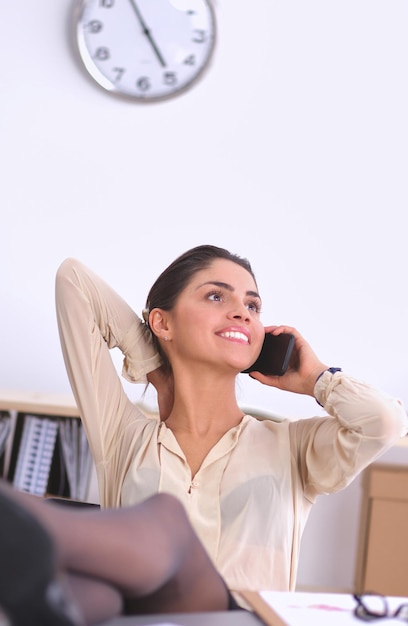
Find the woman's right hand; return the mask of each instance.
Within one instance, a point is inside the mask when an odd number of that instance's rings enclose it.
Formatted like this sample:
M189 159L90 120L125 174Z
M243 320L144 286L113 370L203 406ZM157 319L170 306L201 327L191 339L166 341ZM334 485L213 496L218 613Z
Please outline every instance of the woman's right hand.
M314 397L314 387L318 376L329 367L319 359L310 346L302 336L295 328L287 326L270 326L265 328L265 332L277 335L284 333L292 333L295 337L295 343L290 361L289 366L285 374L281 376L270 376L264 375L258 372L253 372L249 375L255 379L264 384L295 393L304 394Z

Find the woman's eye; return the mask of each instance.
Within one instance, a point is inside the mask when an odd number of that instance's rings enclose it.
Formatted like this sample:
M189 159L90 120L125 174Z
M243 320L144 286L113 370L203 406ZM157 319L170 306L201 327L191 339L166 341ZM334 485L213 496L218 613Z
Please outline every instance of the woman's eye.
M210 292L212 293L208 294L208 299L209 299L213 301L221 301L222 299L222 293L218 292Z
M256 313L260 313L260 305L258 302L252 301L253 302L249 302L247 306L248 309L255 312Z

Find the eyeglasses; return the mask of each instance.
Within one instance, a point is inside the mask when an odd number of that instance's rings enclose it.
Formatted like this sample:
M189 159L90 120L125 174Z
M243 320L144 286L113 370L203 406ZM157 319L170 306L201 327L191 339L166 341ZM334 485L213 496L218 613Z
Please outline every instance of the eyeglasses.
M354 615L358 618L364 621L373 621L378 619L389 618L387 619L396 618L408 622L408 603L402 604L392 611L390 611L387 600L384 596L374 593L366 593L362 594L353 594L354 599L357 601L357 605L354 611Z

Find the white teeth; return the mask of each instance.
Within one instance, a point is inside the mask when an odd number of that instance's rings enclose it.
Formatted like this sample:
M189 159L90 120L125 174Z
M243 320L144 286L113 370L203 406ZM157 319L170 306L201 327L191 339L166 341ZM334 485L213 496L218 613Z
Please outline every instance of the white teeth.
M248 343L248 338L244 333L237 331L229 331L221 334L223 335L221 336L228 338L239 339L244 341Z

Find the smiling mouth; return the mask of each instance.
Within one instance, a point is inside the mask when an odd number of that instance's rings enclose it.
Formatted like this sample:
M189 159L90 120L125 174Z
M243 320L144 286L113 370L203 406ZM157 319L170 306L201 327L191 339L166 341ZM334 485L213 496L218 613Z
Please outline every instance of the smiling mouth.
M243 341L248 344L249 343L249 339L247 335L241 332L237 331L228 331L226 332L220 333L220 336L229 339L234 339L236 340Z

